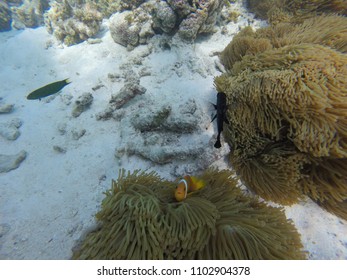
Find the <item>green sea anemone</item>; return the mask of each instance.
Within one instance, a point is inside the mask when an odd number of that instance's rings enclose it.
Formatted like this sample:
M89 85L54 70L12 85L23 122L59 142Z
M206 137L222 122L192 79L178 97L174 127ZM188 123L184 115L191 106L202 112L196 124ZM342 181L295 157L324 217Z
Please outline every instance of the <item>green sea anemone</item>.
M302 259L306 257L302 249L299 235L291 221L286 219L283 209L268 206L254 198L243 194L237 186L237 181L231 171L207 170L199 177L207 183L204 188L193 193L182 202L176 202L174 195L175 186L177 182L171 182L161 178L154 172L149 173L137 171L127 174L122 170L117 181L112 181L112 188L106 192L106 196L102 203L102 209L95 215L100 224L98 229L88 234L79 247L73 254L73 259Z

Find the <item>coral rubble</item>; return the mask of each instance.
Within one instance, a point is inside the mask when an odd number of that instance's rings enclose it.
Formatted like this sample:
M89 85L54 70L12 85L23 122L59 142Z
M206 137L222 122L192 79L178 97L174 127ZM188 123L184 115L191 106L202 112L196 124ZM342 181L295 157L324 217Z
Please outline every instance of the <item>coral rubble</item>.
M19 128L21 127L22 123L21 119L15 118L10 121L2 123L0 123L0 135L6 139L11 141L15 140L20 136L20 132Z
M91 105L94 99L92 94L90 93L85 93L80 96L79 96L75 102L74 107L72 111L72 115L73 117L77 117L81 115L80 114L88 109Z
M19 166L26 157L27 156L27 152L23 150L18 153L13 155L8 155L0 154L0 173L8 172L19 167Z
M125 152L129 155L138 155L159 164L169 163L173 161L192 159L202 156L204 152L204 144L201 140L190 144L186 141L186 137L191 136L193 131L199 131L200 124L202 120L202 112L198 109L194 100L189 100L187 103L176 106L167 104L160 105L160 106L147 102L147 105L139 109L129 117L122 120L123 123L128 123L128 125L122 125L127 132L126 134L131 134L132 136L122 141L116 150L116 156L119 157Z
M145 93L146 92L146 88L137 83L126 83L120 90L118 94L116 95L112 95L110 102L113 105L111 105L114 109L118 109L120 108L132 99L137 95L141 95Z
M236 186L237 180L232 178L233 173L229 171L206 170L200 177L207 183L205 187L189 196L184 202L177 202L174 197L175 182L171 182L161 178L154 172L148 173L137 171L127 174L122 170L117 181L113 181L111 189L106 192L106 196L102 203L102 209L95 215L100 225L88 234L74 249L73 259L228 259L302 259L306 257L300 241L300 237L291 221L287 220L282 209L269 206L243 194Z
M11 113L14 109L14 104L2 104L4 105L0 105L0 114L2 114Z
M230 123L225 130L225 136L232 149L230 160L246 185L264 198L281 203L292 203L305 193L320 205L347 220L347 82L346 78L347 74L347 17L333 15L323 15L306 19L301 23L283 22L253 32L249 27L237 35L222 53L221 60L228 72L215 79L217 90L226 93L229 105L228 116Z

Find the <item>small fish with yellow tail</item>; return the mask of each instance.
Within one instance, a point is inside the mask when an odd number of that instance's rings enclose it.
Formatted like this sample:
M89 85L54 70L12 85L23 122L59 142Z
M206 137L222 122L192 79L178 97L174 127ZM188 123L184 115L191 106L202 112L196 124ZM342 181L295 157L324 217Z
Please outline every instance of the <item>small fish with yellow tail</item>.
M202 180L196 177L188 175L186 175L179 181L176 187L175 192L175 197L178 202L183 201L189 194L202 188L205 186L205 182Z
M41 98L49 96L59 92L60 91L67 85L70 83L69 79L66 79L59 81L48 84L42 87L37 89L30 93L27 97L28 100L33 100L37 99L41 100Z

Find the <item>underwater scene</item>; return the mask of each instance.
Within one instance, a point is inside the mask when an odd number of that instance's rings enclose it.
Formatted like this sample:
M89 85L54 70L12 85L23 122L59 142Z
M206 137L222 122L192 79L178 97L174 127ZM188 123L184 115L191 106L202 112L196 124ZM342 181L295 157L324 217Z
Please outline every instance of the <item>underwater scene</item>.
M134 259L139 260L175 259L296 260L342 260L347 258L347 0L201 0L0 0L0 260Z

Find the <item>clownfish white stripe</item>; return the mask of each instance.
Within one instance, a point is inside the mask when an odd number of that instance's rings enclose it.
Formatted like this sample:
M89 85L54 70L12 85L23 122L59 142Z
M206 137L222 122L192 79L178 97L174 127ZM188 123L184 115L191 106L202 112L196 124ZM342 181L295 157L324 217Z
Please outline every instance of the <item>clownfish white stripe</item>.
M188 197L187 196L188 188L188 184L186 180L187 179L181 179L178 184L183 183L184 183L185 187L185 193L184 198Z

